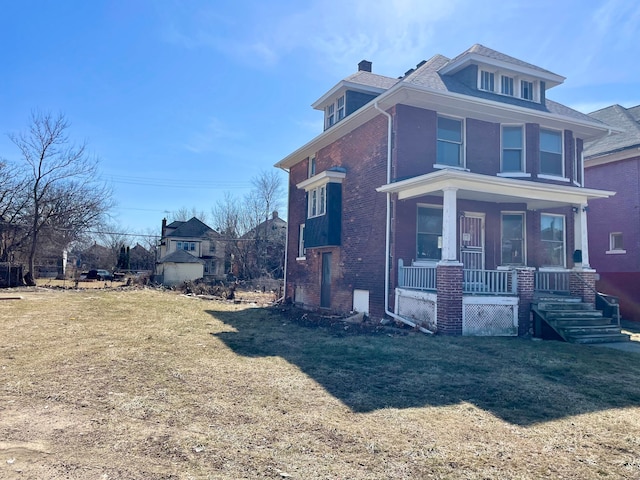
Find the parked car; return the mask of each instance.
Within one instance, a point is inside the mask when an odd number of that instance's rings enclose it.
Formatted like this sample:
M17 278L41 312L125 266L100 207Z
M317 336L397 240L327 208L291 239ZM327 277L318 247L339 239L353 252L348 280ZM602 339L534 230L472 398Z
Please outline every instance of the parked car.
M108 271L109 270L99 269L93 269L88 272L86 276L86 279L91 280L113 280L113 274Z

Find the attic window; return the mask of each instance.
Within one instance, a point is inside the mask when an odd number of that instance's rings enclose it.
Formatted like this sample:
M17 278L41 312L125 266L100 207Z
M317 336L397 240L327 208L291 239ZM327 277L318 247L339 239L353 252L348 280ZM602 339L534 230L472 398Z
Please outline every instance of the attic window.
M521 86L520 97L523 99L532 101L534 98L534 93L533 82L528 81L524 80L521 80Z
M328 129L336 123L345 118L346 114L345 105L345 96L343 95L337 98L336 98L334 102L330 104L325 107L325 129Z
M494 90L494 83L495 76L493 72L481 71L480 89L493 92Z

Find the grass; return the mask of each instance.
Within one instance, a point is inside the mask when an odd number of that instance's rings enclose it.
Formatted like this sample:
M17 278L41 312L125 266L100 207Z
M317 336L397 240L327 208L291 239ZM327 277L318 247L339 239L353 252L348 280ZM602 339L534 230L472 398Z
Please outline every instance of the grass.
M294 312L202 300L154 290L118 290L54 291L41 289L22 292L23 300L0 302L0 478L201 479L272 478L327 479L446 478L488 479L506 478L640 478L640 355L602 348L510 338L461 338L429 337L404 330L362 335L343 325L309 327L295 320Z

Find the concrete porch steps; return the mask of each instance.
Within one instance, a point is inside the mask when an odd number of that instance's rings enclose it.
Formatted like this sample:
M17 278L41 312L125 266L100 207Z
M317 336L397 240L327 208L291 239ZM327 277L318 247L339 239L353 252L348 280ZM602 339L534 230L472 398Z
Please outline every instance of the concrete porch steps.
M595 309L592 305L582 302L580 298L557 296L541 296L533 299L532 310L534 312L536 328L536 335L545 338L558 338L571 343L604 343L629 341L630 336L622 333L620 328L610 317L604 317L601 311Z

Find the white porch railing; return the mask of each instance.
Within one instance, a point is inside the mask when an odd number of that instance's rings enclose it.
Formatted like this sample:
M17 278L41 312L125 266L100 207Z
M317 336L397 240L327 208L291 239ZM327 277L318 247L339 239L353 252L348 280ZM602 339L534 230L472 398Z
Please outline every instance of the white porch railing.
M479 293L497 295L508 295L516 293L517 279L515 270L493 270L465 269L463 272L463 293Z
M420 266L404 266L402 258L398 262L398 287L419 290L436 290L436 267Z
M511 295L516 293L516 272L513 270L493 270L465 269L463 272L463 293L478 293L494 295ZM437 270L435 266L405 266L401 258L398 263L398 287L403 288L426 291L435 291L437 288Z
M553 293L566 294L570 292L570 286L569 282L570 276L570 271L537 271L535 274L535 291L549 293Z

